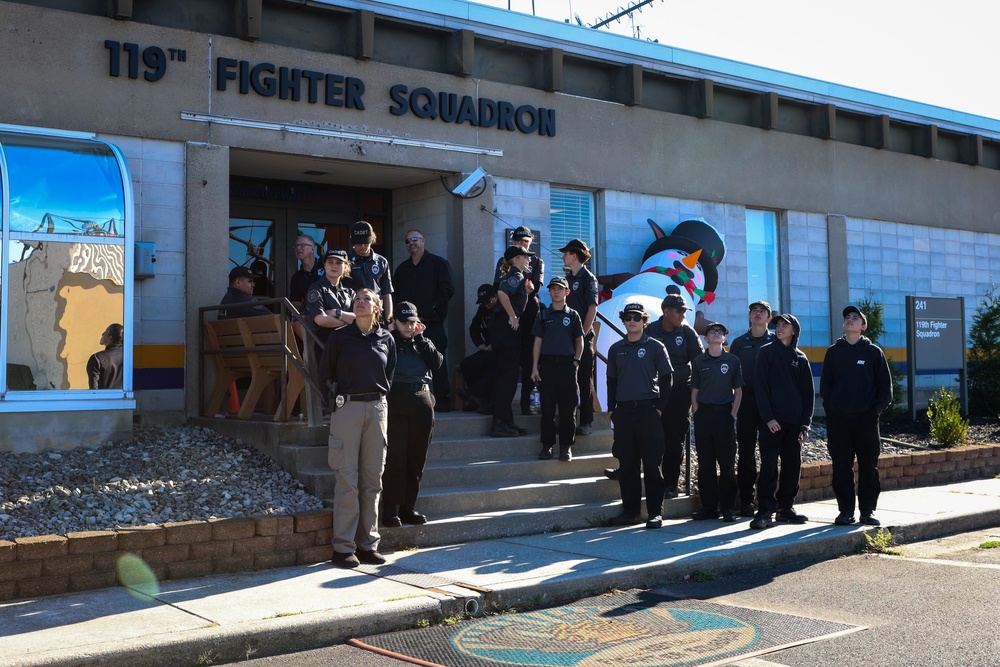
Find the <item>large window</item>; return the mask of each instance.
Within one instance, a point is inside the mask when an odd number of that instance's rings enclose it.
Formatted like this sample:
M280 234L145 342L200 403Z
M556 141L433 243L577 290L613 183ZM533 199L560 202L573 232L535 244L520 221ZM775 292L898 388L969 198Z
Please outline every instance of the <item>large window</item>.
M550 193L550 219L551 241L549 245L550 258L549 256L550 275L560 275L554 271L563 265L560 250L571 239L578 238L586 242L592 253L596 256L594 227L594 200L593 193L588 191L551 188ZM589 261L589 268L596 273L596 257Z
M751 301L765 299L777 313L782 307L779 278L778 217L774 211L746 209L747 271L748 296Z
M0 291L3 297L0 312L0 390L3 396L0 411L133 408L131 376L132 362L132 202L130 181L123 157L114 147L84 135L57 132L43 134L34 130L0 126L0 180L3 206L0 221ZM116 346L104 335L116 324L123 327L117 355L91 363L91 356ZM111 388L93 389L90 368L117 369Z

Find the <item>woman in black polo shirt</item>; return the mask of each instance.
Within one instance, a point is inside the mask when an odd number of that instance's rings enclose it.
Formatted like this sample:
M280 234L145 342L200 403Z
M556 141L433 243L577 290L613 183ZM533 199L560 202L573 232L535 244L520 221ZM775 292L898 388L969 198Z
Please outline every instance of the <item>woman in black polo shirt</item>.
M389 421L386 466L383 476L383 526L398 527L403 523L418 525L426 523L426 517L415 510L415 504L431 438L433 433L435 400L430 388L433 372L441 366L443 357L431 340L422 334L423 329L416 308L412 303L404 301L396 305L394 316L395 327L392 333L397 348L397 363L388 402Z
M378 531L378 505L382 489L381 480L385 462L387 435L387 395L390 389L396 364L396 346L391 334L379 325L382 307L380 296L366 288L358 291L353 300L354 322L332 331L324 349L319 369L320 385L330 387L332 391L328 461L336 476L333 515L333 564L343 567L356 567L361 562L380 564L386 561L377 550L380 539Z

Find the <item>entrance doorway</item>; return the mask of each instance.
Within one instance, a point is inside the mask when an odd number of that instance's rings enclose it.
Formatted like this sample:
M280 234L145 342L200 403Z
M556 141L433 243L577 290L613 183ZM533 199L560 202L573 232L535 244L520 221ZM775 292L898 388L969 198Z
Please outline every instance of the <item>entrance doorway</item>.
M354 221L365 220L373 226L377 240L375 251L384 255L391 242L391 191L345 186L232 177L230 190L229 262L227 272L237 266L245 266L262 277L255 286L255 295L262 298L287 296L290 276L299 268L294 251L295 239L302 234L314 240L320 259L328 249L339 248L349 250L349 230Z

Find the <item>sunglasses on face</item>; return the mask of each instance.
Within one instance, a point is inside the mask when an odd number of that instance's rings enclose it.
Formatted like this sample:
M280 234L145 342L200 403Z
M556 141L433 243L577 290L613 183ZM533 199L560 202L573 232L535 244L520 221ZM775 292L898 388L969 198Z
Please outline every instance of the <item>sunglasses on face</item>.
M424 239L421 237L411 237L404 240L408 243L415 243Z
M622 316L622 322L641 322L643 318L641 315L635 314L627 314Z
M293 247L297 249L308 248L316 247L312 244L306 243L296 243Z
M717 329L714 329L707 332L707 335L714 335L723 336L726 334L722 331Z

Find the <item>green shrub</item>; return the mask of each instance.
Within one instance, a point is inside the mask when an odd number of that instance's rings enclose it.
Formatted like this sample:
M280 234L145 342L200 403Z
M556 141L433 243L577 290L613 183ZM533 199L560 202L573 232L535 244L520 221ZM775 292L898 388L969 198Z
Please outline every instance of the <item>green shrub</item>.
M1000 415L1000 296L997 284L992 284L984 293L982 300L975 311L969 333L969 342L970 348L967 363L969 390L969 410L971 414L992 418Z
M962 419L959 400L956 395L946 388L941 388L928 402L927 414L930 424L930 430L931 434L939 444L947 447L965 444L969 421Z

